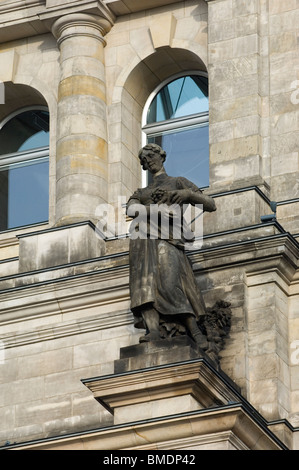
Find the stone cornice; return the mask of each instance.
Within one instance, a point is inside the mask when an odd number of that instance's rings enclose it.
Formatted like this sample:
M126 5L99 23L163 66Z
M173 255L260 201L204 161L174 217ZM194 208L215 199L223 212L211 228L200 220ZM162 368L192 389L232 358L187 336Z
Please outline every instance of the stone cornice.
M9 292L7 291L0 293L0 298L2 298L1 311L1 324L7 324L24 319L30 319L77 311L92 306L103 306L112 305L119 302L129 301L128 268L117 267L118 269L105 270L101 272L87 273L83 276L79 275L60 279L53 280L48 283L42 281L42 275L40 281L32 284L24 289L13 289Z
M161 7L176 3L183 2L182 0L146 0L140 1L132 0L103 0L103 3L117 16L125 15L128 14L133 13L144 10Z
M75 2L65 5L63 3L52 7L47 7L39 16L40 20L44 22L50 30L54 23L61 19L61 23L66 24L67 19L73 17L76 22L80 20L80 16L72 17L75 15L89 15L90 21L97 19L98 24L102 24L103 31L108 32L108 31L114 23L115 17L111 11L99 0L84 0L80 2ZM87 20L85 16L82 16L81 21Z
M293 281L292 277L298 267L299 253L299 244L287 233L280 233L275 230L275 224L271 223L246 228L237 232L225 232L216 234L211 238L205 238L202 249L187 253L194 266L195 272L205 272L205 270L221 269L225 267L240 265L254 270L260 265L271 264L275 267L283 259L290 265L289 282ZM123 251L129 248L129 239L125 239L126 244L122 241L122 251L113 253L97 258L34 271L15 274L0 278L0 299L7 301L11 295L13 299L16 295L26 296L26 290L42 293L52 289L52 285L68 286L72 289L75 285L82 286L97 278L95 282L120 276L127 276L129 272L128 257L128 251Z
M4 295L2 305L0 322L2 326L1 342L8 348L75 335L79 333L90 332L115 327L133 324L133 316L129 309L129 297L128 270L118 269L117 272L103 273L94 273L94 276L82 277L65 280L60 284L56 282L52 284L40 284L32 287L29 291L18 291ZM38 319L42 321L51 317L55 320L50 320L51 327L47 321L46 327L41 327L37 330L28 326L21 332L15 333L13 324L25 320L30 322ZM77 317L80 311L84 312L90 308L97 309L96 315Z
M215 442L215 435L219 440L223 435L223 440L236 443L241 449L264 450L266 445L268 450L288 450L265 426L261 427L259 421L255 415L249 413L241 403L223 406L170 416L131 423L127 425L114 425L109 427L49 438L7 446L4 449L10 449L63 450L71 450L75 447L80 450L119 450L120 446L122 450L154 450L160 449L168 450L181 448L190 442L195 446ZM221 431L218 429L221 422ZM175 435L175 439L170 438Z
M178 395L191 394L204 408L216 405L222 405L239 402L239 396L236 389L227 386L227 383L223 384L223 376L214 373L214 369L203 359L199 359L189 360L177 363L159 365L112 375L80 380L93 394L95 399L99 402L114 415L115 408L127 406L133 403L147 403L150 397L155 400L163 398L169 398Z
M96 317L86 318L83 320L75 320L56 324L50 327L41 328L20 333L16 335L2 335L1 338L2 344L5 345L5 349L28 345L65 337L89 332L104 330L110 328L115 328L127 325L133 325L133 317L131 312L127 310L123 310L118 312L103 314Z
M63 16L68 16L74 14L82 14L95 15L95 18L104 20L103 24L106 32L110 29L114 22L115 16L105 4L100 0L83 0L77 1L67 4L63 2L56 2L53 4L44 0L20 0L16 1L6 2L0 6L0 28L1 42L6 42L51 32L52 24Z
M45 6L45 0L15 0L11 1L7 1L0 5L0 13L2 14L14 12L26 9L28 11L29 11L36 7L40 7L41 8Z

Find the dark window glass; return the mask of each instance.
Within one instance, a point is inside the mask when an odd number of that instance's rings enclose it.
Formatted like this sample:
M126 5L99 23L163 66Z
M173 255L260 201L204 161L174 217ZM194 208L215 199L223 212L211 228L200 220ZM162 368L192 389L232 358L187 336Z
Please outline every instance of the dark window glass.
M0 132L0 230L5 230L48 221L49 189L49 160L48 156L49 136L49 115L47 111L34 110L21 113L13 118L4 125Z
M0 155L44 147L49 145L49 112L38 110L26 111L17 115L5 124L1 130L0 135Z
M190 75L181 77L168 83L159 91L150 104L147 114L147 123L143 129L147 136L147 143L157 143L166 151L167 155L165 166L167 173L171 176L184 176L200 187L207 187L209 183L209 138L208 113L209 109L208 94L208 78L200 75Z
M209 179L209 132L208 125L190 129L171 132L148 138L148 143L155 143L161 146L167 152L167 157L164 165L167 173L171 176L183 176L190 180L199 187L204 187L208 185Z
M1 230L9 229L21 226L28 225L40 222L44 222L48 220L48 187L49 171L48 158L43 159L41 158L22 164L13 164L2 170L0 168L0 184L2 189L0 197L1 205L5 210L0 220Z
M153 123L176 118L202 113L208 112L208 85L207 78L202 76L186 76L173 81L162 88L162 90L156 95L149 108L147 118L147 124Z

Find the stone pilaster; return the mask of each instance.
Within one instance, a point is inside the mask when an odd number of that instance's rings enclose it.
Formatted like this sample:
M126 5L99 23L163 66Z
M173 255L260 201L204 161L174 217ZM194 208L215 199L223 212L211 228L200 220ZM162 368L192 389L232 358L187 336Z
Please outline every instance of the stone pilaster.
M210 181L213 188L226 188L245 187L253 184L261 187L264 191L268 189L265 184L265 165L263 165L263 151L267 158L266 149L262 150L261 125L261 99L259 93L261 56L259 0L252 0L251 2L230 0L208 0L208 65L210 89Z
M107 181L108 177L107 158L106 92L105 81L104 51L105 43L104 36L111 27L110 23L100 16L82 13L75 13L61 17L55 21L52 27L52 31L57 40L60 50L60 65L61 73L58 94L57 143L56 192L56 225L63 225L85 220L94 220L97 206L102 203L107 201Z

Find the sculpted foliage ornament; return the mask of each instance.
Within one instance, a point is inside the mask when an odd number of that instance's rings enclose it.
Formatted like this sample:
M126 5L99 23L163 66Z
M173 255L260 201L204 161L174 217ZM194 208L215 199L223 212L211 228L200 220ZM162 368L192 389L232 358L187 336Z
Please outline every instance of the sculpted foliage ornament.
M231 326L231 304L222 300L218 300L212 307L206 309L206 313L199 318L198 326L202 333L207 339L207 346L206 353L214 362L219 363L219 354L225 344L225 339L229 334ZM162 318L160 321L160 334L161 338L172 338L188 334L188 332L183 324L168 321Z

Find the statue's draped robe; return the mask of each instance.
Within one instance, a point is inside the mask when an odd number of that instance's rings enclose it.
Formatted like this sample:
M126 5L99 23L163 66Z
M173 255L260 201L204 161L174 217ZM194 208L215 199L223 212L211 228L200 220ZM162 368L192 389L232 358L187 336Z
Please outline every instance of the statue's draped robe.
M154 239L149 238L150 234L150 218L146 225L147 238L130 239L130 285L131 309L134 315L136 327L144 327L141 315L142 306L150 304L168 321L175 321L178 315L190 314L198 318L205 313L202 297L195 280L193 270L184 250L185 236L174 239L170 229L169 239L158 238ZM194 192L201 192L199 188L183 177L171 177L164 173L154 178L154 182L145 188L139 189L132 195L128 202L148 206L156 203L153 194L156 189L171 191L182 189L190 189ZM158 236L161 235L159 226Z

